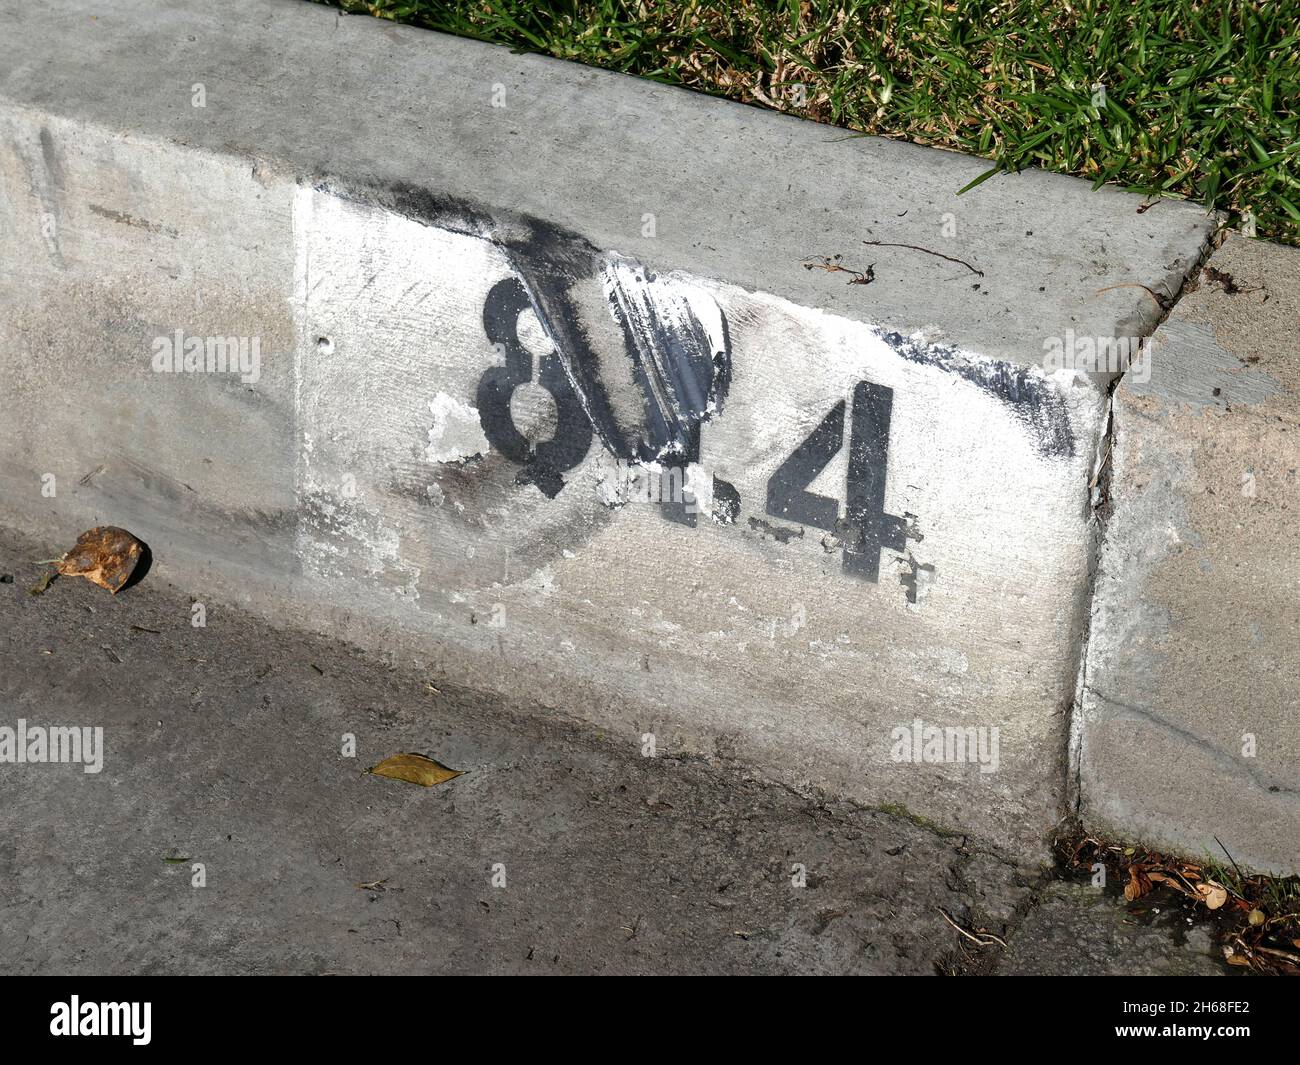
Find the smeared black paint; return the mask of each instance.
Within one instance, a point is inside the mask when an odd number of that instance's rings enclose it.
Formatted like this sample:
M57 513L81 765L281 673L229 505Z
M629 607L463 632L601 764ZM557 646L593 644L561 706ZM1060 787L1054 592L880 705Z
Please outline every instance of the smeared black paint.
M670 451L664 464L667 472L666 478L661 478L661 482L685 486L687 482L688 465L698 461L700 446L700 428L698 423L685 431L683 443L680 450ZM681 499L660 499L661 514L669 520L693 528L697 526L696 515L687 505L684 490ZM642 385L644 394L651 394L645 387L645 378L637 366L638 380ZM647 399L647 411L651 404Z
M643 399L644 421L636 446L642 461L660 461L685 480L687 466L699 461L702 423L721 410L731 379L730 342L725 315L719 310L721 350L715 350L714 340L683 297L670 294L667 302L656 297L653 273L638 264L623 262L607 266L608 297L611 313L623 332L625 348ZM660 510L670 520L695 528L697 516L681 500L666 500ZM626 285L615 265L634 277L634 285Z
M1041 452L1053 457L1073 457L1076 452L1076 440L1065 401L1045 379L1035 375L1028 369L992 360L975 362L952 346L926 344L891 331L881 333L881 338L901 357L913 363L931 365L956 374L1009 405L1029 432Z
M801 527L797 530L775 525L755 517L749 517L748 522L750 528L763 535L770 536L780 543L786 544L795 539L802 539L805 530Z
M720 407L730 381L730 345L723 319L723 351L714 351L703 326L688 313L686 329L675 329L657 312L638 322L616 313L644 400L644 420L639 426L620 425L600 373L600 362L571 292L579 281L597 279L608 260L606 253L576 232L532 216L486 208L466 200L437 195L426 188L406 183L371 186L328 180L316 185L322 191L386 209L427 226L486 239L504 251L543 330L555 345L557 364L594 432L611 455L628 462L660 461L677 466L698 460L699 424ZM534 461L523 476L546 492L566 467L558 461L572 456L553 453L548 462ZM493 388L522 382L503 376Z
M624 428L614 416L590 338L581 322L570 293L577 281L596 278L606 261L606 253L577 232L530 215L487 208L469 200L439 195L409 182L373 185L326 177L315 184L322 191L386 209L420 223L489 240L504 251L524 284L540 323L556 345L563 368L604 447L624 461L671 460L662 449L683 445L684 429L701 416L699 403L689 398L706 377L696 355L699 336L656 337L652 326L626 337L647 405L644 425ZM1011 407L1043 455L1073 458L1077 444L1065 401L1046 380L1027 369L992 360L975 362L954 347L917 341L894 331L882 331L879 336L904 360L953 372ZM711 368L709 379L716 389L719 410L730 380L730 343L727 339L724 365ZM671 405L653 402L648 384L658 378L675 386ZM660 350L681 352L659 365Z
M713 341L684 298L676 297L670 307L653 298L654 274L642 267L626 264L639 287L629 289L616 274L611 277L610 310L623 331L626 349L645 403L645 424L639 445L642 460L698 462L700 426L713 412L720 411L731 380L730 343L725 315L719 309L722 331L722 350L715 350Z
M715 476L711 479L714 499L711 516L714 521L724 524L733 523L739 511L739 492L729 483ZM686 484L689 465L699 462L700 448L700 421L688 430L685 453L681 458L663 464L667 475L663 478L669 483ZM684 492L682 500L662 499L659 504L662 515L669 520L693 528L697 525L697 511L687 505ZM720 495L723 501L719 506Z
M741 500L738 490L729 482L714 476L713 481L713 496L712 519L719 524L734 524L739 515Z
M684 299L670 290L658 300L653 275L632 261L620 263L634 274L636 285L628 285L613 266L619 262L575 232L531 216L488 209L408 184L354 187L329 183L317 187L353 200L383 208L428 226L485 239L503 250L516 276L496 285L483 314L489 338L506 346L507 365L490 368L479 384L478 403L486 434L505 457L521 465L516 478L553 497L563 488L563 473L583 460L594 434L614 457L628 463L658 462L682 470L699 460L701 425L723 408L732 374L729 326L719 307L721 351ZM839 501L807 491L807 486L844 444L846 404L841 401L782 464L768 485L767 514L833 532L843 543L845 571L865 580L878 581L881 550L905 551L908 539L921 540L914 516L885 514L884 501L893 392L882 386L863 381L855 388L844 518L839 517ZM896 332L881 332L880 336L901 359L954 373L1010 406L1044 455L1073 457L1077 444L1065 401L1044 378L1001 362L973 360L954 347L921 343ZM644 401L641 423L625 426L615 417L596 354L573 294L579 282L609 280L608 298ZM509 401L514 388L531 378L531 358L517 339L518 316L530 307L556 350L540 361L539 383L555 397L561 420L553 439L531 446L510 420ZM713 520L732 524L739 516L740 498L733 485L714 477ZM750 517L750 527L785 544L805 534ZM662 504L665 517L694 527L696 520L680 500ZM914 603L918 572L934 569L914 562L904 582Z

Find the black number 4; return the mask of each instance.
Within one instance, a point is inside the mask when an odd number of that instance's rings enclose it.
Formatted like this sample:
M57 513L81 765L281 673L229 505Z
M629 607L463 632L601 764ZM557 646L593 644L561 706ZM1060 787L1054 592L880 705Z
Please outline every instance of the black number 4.
M846 404L842 399L774 473L768 484L766 512L771 516L833 532L844 540L843 571L874 583L878 581L881 549L906 550L906 523L901 518L883 511L893 395L892 389L864 381L855 385L845 500L845 519L839 519L839 501L810 491L806 488L843 447Z

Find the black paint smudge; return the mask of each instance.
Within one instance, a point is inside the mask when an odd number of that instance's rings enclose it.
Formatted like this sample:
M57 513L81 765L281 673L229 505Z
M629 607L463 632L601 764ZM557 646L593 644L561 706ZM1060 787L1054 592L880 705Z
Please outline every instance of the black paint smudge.
M317 190L388 210L425 225L485 239L502 249L524 286L537 319L555 347L566 374L604 447L617 458L628 462L665 461L684 465L698 460L699 424L720 410L731 378L730 346L722 316L722 350L716 351L704 327L686 307L661 305L646 291L644 314L629 313L634 300L611 301L615 320L620 324L644 401L644 422L638 426L619 425L600 374L600 363L571 292L579 281L599 279L613 259L578 233L531 216L487 209L462 199L441 196L405 182L377 187L327 181L316 183ZM653 276L644 266L621 259L648 280ZM559 490L553 483L541 487Z
M749 527L764 536L770 536L781 544L787 544L794 539L802 539L805 529L801 526L797 530L786 527L776 525L755 517L750 517L748 521Z
M881 331L880 337L899 356L913 363L931 365L956 374L1012 407L1017 417L1028 430L1039 448L1045 455L1072 458L1076 452L1076 440L1065 401L1049 381L1025 368L994 360L974 361L954 347L921 342L892 331Z
M712 518L717 524L734 524L739 515L741 500L738 490L729 482L715 476L713 480L713 495Z
M644 398L646 423L639 443L642 461L697 462L699 457L699 426L722 407L731 379L730 344L725 315L718 308L722 335L716 342L693 312L686 298L670 290L657 292L653 273L629 260L612 260L605 270L611 313L622 329L627 351Z
M321 191L386 209L425 225L486 239L503 250L526 287L540 324L555 344L569 378L604 446L616 457L631 462L664 458L682 448L688 457L699 436L689 430L710 416L707 397L719 411L731 377L729 338L722 354L712 352L707 369L699 357L708 346L695 329L665 333L655 314L635 323L624 321L624 333L646 401L646 419L640 427L623 427L616 418L599 370L599 362L571 294L576 282L597 278L610 257L579 233L532 216L487 208L464 199L442 196L410 183L367 185L326 177L314 184ZM918 341L895 331L879 331L880 338L903 360L952 372L1010 406L1042 452L1051 457L1075 457L1077 445L1066 402L1049 381L1025 368L994 360L973 360L955 347ZM665 385L666 403L653 396L658 381Z

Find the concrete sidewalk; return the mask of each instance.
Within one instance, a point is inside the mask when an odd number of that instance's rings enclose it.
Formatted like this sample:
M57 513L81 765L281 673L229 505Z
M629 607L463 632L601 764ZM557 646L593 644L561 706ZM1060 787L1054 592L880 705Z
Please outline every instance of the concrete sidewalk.
M667 745L645 758L641 745L562 722L565 707L520 707L405 668L392 668L334 642L278 630L240 612L207 602L207 626L193 627L193 599L152 577L114 597L82 580L59 578L39 597L28 593L55 546L1 532L0 635L0 725L103 727L102 769L92 774L73 764L0 764L0 971L11 973L649 973L1219 972L1206 932L1149 923L1098 891L1054 885L1050 871L893 812L807 797L756 780L727 756L686 757ZM432 790L364 774L364 768L398 751L426 752L465 774ZM974 949L939 911L968 929L986 929L1009 944ZM341 755L345 733L356 737L356 758Z

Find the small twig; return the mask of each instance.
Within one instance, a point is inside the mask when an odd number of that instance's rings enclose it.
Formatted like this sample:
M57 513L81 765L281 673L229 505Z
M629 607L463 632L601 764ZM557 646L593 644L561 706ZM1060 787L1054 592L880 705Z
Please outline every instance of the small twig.
M1187 880L1179 870L1174 869L1173 872L1187 889L1187 894L1194 900L1199 901L1200 897L1194 886Z
M940 907L935 908L949 925L968 939L980 946L987 946L991 943L980 938L960 926ZM998 937L989 933L979 933L988 939L1006 948L1006 943Z
M1096 294L1098 295L1121 288L1139 288L1146 292L1155 302L1162 311L1167 307L1167 297L1163 297L1144 284L1138 283L1121 283L1097 290Z
M1239 878L1239 883L1244 885L1246 880L1239 867L1226 847L1218 838L1217 835L1213 837L1228 858Z
M904 248L928 254L965 267L977 276L984 277L985 273L969 263L961 259L952 257L927 248L903 243L895 243L870 240L863 240L863 244L871 246Z
M981 946L985 945L974 935L961 927L947 915L942 908L936 908L947 923L963 936Z

